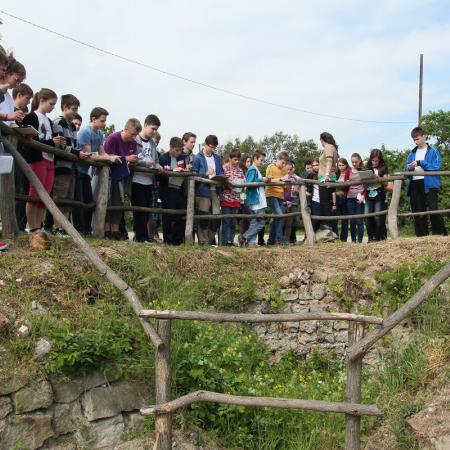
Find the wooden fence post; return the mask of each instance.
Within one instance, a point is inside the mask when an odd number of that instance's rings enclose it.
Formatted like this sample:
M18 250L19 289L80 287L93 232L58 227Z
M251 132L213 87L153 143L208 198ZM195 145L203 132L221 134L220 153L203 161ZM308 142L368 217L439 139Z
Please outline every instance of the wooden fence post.
M110 170L109 166L103 166L100 170L98 177L98 183L95 201L96 201L96 206L93 215L92 219L92 223L93 235L100 238L104 238L105 224L105 220L106 216L109 193L109 174Z
M346 402L356 403L360 403L361 399L362 367L363 355L353 361L347 360L347 374L346 397ZM360 450L360 424L361 416L346 414L345 445L345 450ZM349 323L348 338L348 349L363 338L364 332L364 323L354 321Z
M398 222L398 217L397 217L400 198L402 186L402 180L395 180L390 204L388 210L388 226L390 235L392 239L399 239Z
M163 346L155 351L155 371L156 403L161 404L170 401L171 397L171 363L170 358L171 328L171 320L157 320L157 332L163 342ZM155 439L154 450L172 450L172 413L156 414L155 431Z
M314 230L312 225L311 216L307 206L306 187L305 185L300 185L300 196L301 212L303 224L305 230L306 238L306 243L309 245L314 245L315 241L315 235Z
M192 176L188 180L187 204L186 213L185 238L185 243L189 245L193 245L194 237L193 233L194 225L195 201L195 180Z
M3 238L8 238L12 239L18 236L19 232L15 211L15 192L14 167L11 173L0 175L0 216L2 223L2 232ZM14 136L7 136L3 138L16 148L18 143L18 137Z

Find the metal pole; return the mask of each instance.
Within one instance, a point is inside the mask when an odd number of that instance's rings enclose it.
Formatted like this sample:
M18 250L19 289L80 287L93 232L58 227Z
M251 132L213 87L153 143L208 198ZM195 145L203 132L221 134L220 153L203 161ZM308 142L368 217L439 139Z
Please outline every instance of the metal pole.
M418 125L420 126L422 118L422 106L423 86L423 54L420 54L420 68L419 89L419 100L418 121Z

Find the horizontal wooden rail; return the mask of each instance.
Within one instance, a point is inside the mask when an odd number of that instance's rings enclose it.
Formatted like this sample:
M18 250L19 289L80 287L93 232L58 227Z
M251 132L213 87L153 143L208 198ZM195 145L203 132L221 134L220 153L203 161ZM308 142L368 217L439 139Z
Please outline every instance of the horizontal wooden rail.
M225 322L241 322L252 323L275 322L291 322L315 320L341 320L362 322L381 325L384 319L373 316L366 316L350 313L308 313L298 314L294 313L278 314L262 314L240 313L222 313L214 312L192 311L162 310L142 310L139 314L140 317L163 319L196 320L202 321Z
M76 207L77 208L91 209L95 208L96 204L95 202L87 203L81 202L81 201L61 199L52 199L56 205ZM15 200L22 201L34 203L41 203L41 198L22 194L15 194Z
M312 400L303 400L282 398L264 397L238 396L206 391L196 391L181 397L175 400L158 405L141 408L140 413L144 416L163 414L171 413L192 404L202 402L210 402L245 406L264 407L270 407L290 409L301 409L331 413L341 413L350 414L358 416L379 416L382 414L375 405L366 405L351 403L340 403Z
M178 215L186 215L186 209L173 209L155 208L136 206L108 206L106 211L128 211L145 212L157 214Z
M367 213L359 214L347 215L329 216L325 216L311 215L311 219L321 221L344 220L373 217L381 216L386 215L388 214L388 210L384 210L379 212Z
M398 215L396 216L403 217L422 216L427 215L446 214L450 213L450 209L445 209L441 210L435 210L418 212L400 213L396 214Z

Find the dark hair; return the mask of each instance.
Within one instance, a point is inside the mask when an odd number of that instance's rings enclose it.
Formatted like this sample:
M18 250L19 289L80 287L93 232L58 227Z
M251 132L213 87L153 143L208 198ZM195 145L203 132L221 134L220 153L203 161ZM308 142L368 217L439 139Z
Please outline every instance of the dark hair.
M258 149L257 151L256 149L252 156L252 161L261 157L262 156L266 157L266 153L263 151Z
M310 158L306 160L304 164L305 166L308 165L312 165L312 161L314 161Z
M74 95L70 94L66 94L61 96L61 110L63 111L65 106L66 107L69 108L73 106L80 106L80 102Z
M426 133L424 129L420 127L416 127L412 129L411 133L411 137L414 138L419 137L417 136L422 136L426 135Z
M90 121L97 119L101 116L104 115L108 116L109 114L109 112L105 109L101 107L97 107L93 108L90 114Z
M24 83L22 83L17 86L13 88L12 95L13 99L14 99L19 95L33 97L33 91L30 86Z
M363 163L361 155L358 153L353 153L351 156L351 158L358 158L360 162L359 166L358 166L357 170L362 170L363 168Z
M177 137L172 137L170 140L169 144L171 148L183 148L183 142L181 138Z
M318 157L314 157L316 158L311 159L311 164L316 163L320 163L320 162Z
M79 120L81 123L82 121L83 120L81 115L77 114L76 114L73 120Z
M238 148L233 148L229 154L229 157L232 158L241 158L241 153L239 149Z
M157 127L161 126L161 123L159 118L155 115L153 114L147 115L144 122L144 126L150 125L159 126Z
M208 135L205 139L205 144L212 146L218 147L218 139L216 135Z
M2 51L0 51L0 66L6 66L5 68L9 65L10 61L10 59L6 53Z
M289 156L288 152L284 151L282 151L277 154L277 160L289 161Z
M34 94L33 99L31 105L31 111L35 111L38 108L41 101L46 101L55 98L57 99L57 95L53 90L46 88L42 88L41 90Z
M379 149L372 149L370 153L369 158L367 165L368 170L373 168L372 161L373 158L377 157L379 158L378 169L378 176L383 176L387 174L388 172L388 168L386 163L383 158L382 151Z
M336 149L336 150L338 149L338 145L337 145L335 140L333 136L328 132L322 132L320 135L320 139L324 141L326 143L333 145Z
M185 143L186 142L191 138L194 137L192 138L197 138L196 134L195 134L191 132L185 132L182 137L182 139Z
M7 67L6 72L8 74L17 74L24 77L26 76L26 70L23 64L22 64L18 61L14 59L15 60L10 61Z

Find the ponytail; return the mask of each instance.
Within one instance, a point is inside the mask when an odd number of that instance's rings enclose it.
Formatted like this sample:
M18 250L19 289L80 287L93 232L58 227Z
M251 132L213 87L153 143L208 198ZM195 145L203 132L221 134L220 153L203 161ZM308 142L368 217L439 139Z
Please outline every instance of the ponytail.
M37 110L41 101L46 101L55 98L57 98L57 94L52 90L47 88L42 88L42 89L34 94L33 99L31 105L31 111L33 111Z

